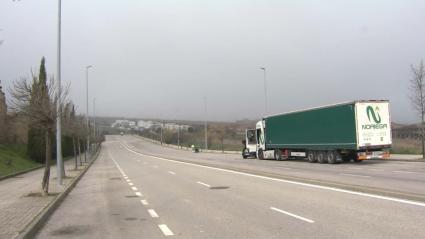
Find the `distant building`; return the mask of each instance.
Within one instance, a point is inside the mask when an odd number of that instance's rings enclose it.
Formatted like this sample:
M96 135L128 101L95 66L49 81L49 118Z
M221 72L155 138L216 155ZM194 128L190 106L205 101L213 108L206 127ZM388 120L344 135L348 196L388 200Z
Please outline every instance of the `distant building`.
M154 122L152 121L139 120L137 123L138 128L141 129L148 129L152 128L152 127L154 124Z

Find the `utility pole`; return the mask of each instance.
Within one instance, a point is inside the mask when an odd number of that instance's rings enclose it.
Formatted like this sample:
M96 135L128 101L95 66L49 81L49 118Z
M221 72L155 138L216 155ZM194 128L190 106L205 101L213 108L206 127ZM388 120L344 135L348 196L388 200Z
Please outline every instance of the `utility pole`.
M163 122L161 121L160 120L161 124L160 133L160 137L161 145L163 145Z
M95 152L96 150L96 112L95 110L96 98L93 98L93 139L95 140L94 144L95 142Z
M263 70L264 86L265 107L265 115L269 114L268 113L267 100L267 92L266 77L266 68L264 67L260 67L261 70Z
M90 65L88 66L86 66L86 118L87 136L87 146L85 154L85 159L87 159L87 151L91 150L90 149L90 134L89 117L89 101L88 86L89 88L88 81L88 70L93 67Z
M205 115L204 127L205 129L205 141L204 139L205 144L205 148L207 151L208 147L208 132L207 127L208 129L207 120L207 97L204 96L203 99L204 99Z
M180 149L180 125L177 125L177 137L178 135L177 140L177 144Z
M62 185L62 176L63 178L62 172L63 166L61 138L62 134L61 133L61 81L61 0L58 0L58 22L57 55L57 95L58 93L56 128L57 128L56 139L56 146L57 170L57 183L58 185Z

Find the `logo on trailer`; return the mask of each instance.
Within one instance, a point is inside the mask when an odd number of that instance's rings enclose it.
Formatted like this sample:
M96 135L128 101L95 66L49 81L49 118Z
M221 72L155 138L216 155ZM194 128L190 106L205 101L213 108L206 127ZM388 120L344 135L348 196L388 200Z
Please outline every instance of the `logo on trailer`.
M370 123L371 119L370 120L371 116L372 116L373 121L378 124L381 122L381 118L379 114L379 107L377 107L376 106L375 111L372 106L368 106L366 109L367 115Z
M386 124L381 124L381 120L382 120L380 115L379 112L380 111L378 106L375 107L375 109L371 106L367 106L366 111L367 116L370 123L371 124L368 124L362 125L362 129L368 130L371 129L383 129L388 128L388 125Z

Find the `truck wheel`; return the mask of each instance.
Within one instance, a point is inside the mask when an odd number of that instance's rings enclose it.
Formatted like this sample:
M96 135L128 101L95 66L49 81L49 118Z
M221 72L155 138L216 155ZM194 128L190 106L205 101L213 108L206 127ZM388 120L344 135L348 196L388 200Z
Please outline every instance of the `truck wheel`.
M327 162L331 164L335 164L337 161L337 152L333 151L328 151L326 154Z
M246 152L247 149L246 148L242 150L242 156L245 160L248 156L247 157L248 154Z
M316 156L314 152L315 151L308 151L307 154L307 158L308 162L313 163L317 162Z
M274 159L279 161L282 160L282 153L280 149L275 149L274 152Z
M322 164L327 162L327 160L325 158L325 153L323 151L319 151L316 153L317 157L317 161Z
M259 149L258 152L258 158L261 160L265 159L264 158L263 150L261 149Z

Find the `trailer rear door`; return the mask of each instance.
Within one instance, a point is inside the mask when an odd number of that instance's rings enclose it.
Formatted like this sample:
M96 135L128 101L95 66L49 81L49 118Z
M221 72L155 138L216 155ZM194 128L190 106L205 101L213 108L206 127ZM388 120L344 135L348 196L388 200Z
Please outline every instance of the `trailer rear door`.
M358 147L378 146L383 145L391 145L392 141L391 136L390 113L389 112L389 101L366 101L364 102L356 102L356 116L357 138Z

